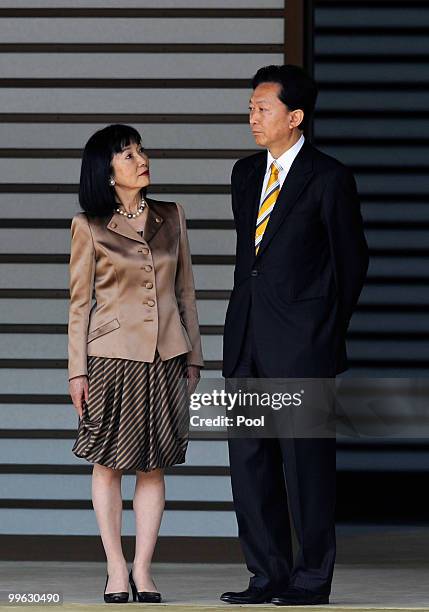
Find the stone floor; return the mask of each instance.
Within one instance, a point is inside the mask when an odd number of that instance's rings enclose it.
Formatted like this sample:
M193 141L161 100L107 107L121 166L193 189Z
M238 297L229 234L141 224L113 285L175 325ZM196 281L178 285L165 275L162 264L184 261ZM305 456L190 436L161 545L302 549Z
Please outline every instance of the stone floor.
M365 610L373 608L394 609L429 609L429 528L406 527L396 528L338 528L339 549L330 604L337 608L351 608ZM100 563L54 562L13 562L1 561L0 566L0 578L1 604L7 604L6 593L13 591L24 592L60 592L64 599L63 612L72 604L79 604L72 607L81 610L103 603L102 595L105 581L105 564ZM219 608L232 612L235 607L220 603L217 596L224 590L240 590L247 586L248 572L243 566L230 564L154 564L154 578L166 604L172 604L177 611L190 609L194 612L198 610ZM265 605L257 609L275 609Z

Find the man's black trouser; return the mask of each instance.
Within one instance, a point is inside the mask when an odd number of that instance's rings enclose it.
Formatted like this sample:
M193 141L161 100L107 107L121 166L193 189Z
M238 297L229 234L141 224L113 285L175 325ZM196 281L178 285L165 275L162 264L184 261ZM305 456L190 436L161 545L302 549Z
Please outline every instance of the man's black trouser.
M239 536L248 569L253 575L249 585L282 590L293 585L319 593L330 594L336 549L335 534L336 452L336 438L300 438L296 437L272 438L239 438L230 435L228 442L233 496L239 531ZM250 331L248 328L237 366L230 378L269 378L260 357L255 352ZM294 561L292 557L291 527L289 517L289 509L298 546Z

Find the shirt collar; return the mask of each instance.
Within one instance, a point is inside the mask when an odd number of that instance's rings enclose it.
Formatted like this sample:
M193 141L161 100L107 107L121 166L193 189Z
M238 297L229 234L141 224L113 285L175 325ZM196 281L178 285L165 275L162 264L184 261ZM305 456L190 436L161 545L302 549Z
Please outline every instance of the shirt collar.
M304 143L305 139L302 133L299 139L292 147L287 150L276 160L281 167L283 171L289 171L290 168L296 156ZM267 171L269 170L272 163L274 159L269 150L267 150Z

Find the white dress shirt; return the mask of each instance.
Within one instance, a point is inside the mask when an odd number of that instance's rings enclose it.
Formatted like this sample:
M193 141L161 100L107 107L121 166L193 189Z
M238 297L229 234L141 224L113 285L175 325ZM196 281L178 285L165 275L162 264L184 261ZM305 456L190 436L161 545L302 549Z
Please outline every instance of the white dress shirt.
M260 204L262 203L269 179L271 171L271 165L273 161L277 161L282 169L279 173L279 177L280 189L281 189L288 173L294 160L304 143L305 139L303 135L301 135L298 141L290 148L283 153L277 160L274 159L269 150L267 150L267 165L261 195Z

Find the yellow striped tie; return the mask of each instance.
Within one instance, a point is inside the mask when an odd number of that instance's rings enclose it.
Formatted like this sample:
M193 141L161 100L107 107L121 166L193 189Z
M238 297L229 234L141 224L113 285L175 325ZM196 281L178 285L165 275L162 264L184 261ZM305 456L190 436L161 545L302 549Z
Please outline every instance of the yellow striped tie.
M256 254L258 254L260 243L261 242L271 214L277 199L280 189L280 185L278 176L282 168L276 161L273 161L271 165L271 171L265 194L259 209L256 226L255 239L255 246Z

